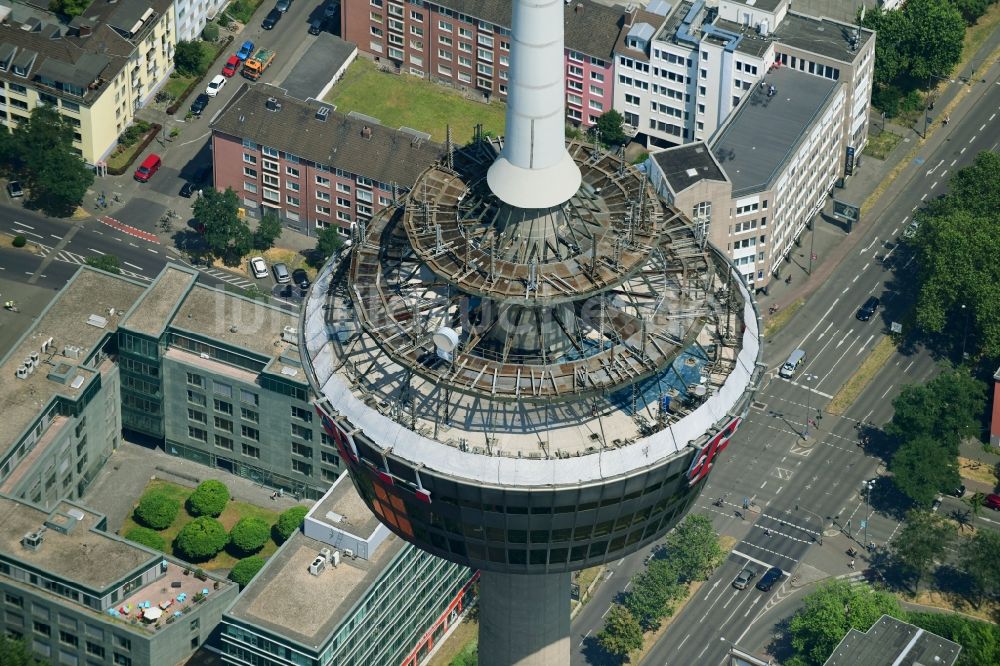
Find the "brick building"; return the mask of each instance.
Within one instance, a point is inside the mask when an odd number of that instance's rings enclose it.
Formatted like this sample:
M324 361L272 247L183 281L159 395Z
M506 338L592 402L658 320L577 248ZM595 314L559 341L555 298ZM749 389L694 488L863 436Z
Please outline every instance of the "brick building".
M341 7L341 35L378 62L409 74L466 89L479 91L486 97L506 97L510 33L511 3L507 0L445 0L434 2L420 0L404 3L391 0L343 0ZM566 112L568 121L585 126L593 124L602 112L612 109L614 52L623 20L623 7L607 7L588 0L576 0L565 5Z
M426 140L426 136L388 128L368 119L341 114L322 104L310 104L282 95L277 87L244 85L212 125L214 182L218 189L234 188L248 213L256 218L268 211L275 212L287 227L309 235L331 224L345 231L392 203L394 187L399 197L406 192L422 171L443 156L444 146Z

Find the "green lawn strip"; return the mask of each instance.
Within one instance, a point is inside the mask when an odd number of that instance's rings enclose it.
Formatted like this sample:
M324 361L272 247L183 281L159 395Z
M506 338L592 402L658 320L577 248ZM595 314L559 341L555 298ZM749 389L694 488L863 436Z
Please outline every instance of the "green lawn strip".
M870 135L868 143L864 150L864 154L884 161L903 138L899 135L889 131L883 131L876 135Z
M169 80L165 85L163 89L166 92L170 94L172 99L175 99L185 92L188 87L195 79L195 77L190 77L177 75L175 76L172 75Z
M792 316L805 304L805 298L800 298L771 315L769 315L765 321L764 332L765 337L773 335L791 320Z
M831 414L842 415L854 402L875 376L884 366L896 351L896 346L892 337L884 336L866 357L857 371L847 381L834 396L825 410Z
M994 3L989 8L985 14L981 16L975 25L967 28L963 45L963 58L958 70L959 72L971 60L982 45L1000 23L1000 4Z
M195 519L185 511L185 502L195 489L161 480L152 480L144 489L143 494L155 490L163 493L180 503L181 509L176 519L168 528L159 532L167 545L167 553L182 559L173 552L172 543L184 525ZM242 517L259 517L270 525L276 523L280 512L239 501L230 501L218 520L228 532ZM206 570L231 569L240 558L234 556L224 550L209 561L192 565ZM265 557L272 555L279 547L270 538L258 555ZM120 533L123 537L133 528L139 526L130 514L123 523Z
M263 4L263 0L236 0L228 5L226 12L229 16L243 24L247 24L250 20L258 7Z
M374 117L387 127L396 128L404 126L431 134L433 141L442 142L446 141L446 129L450 124L455 143L463 144L472 138L475 124L481 123L486 131L499 135L503 133L505 105L499 102L487 104L464 99L458 91L415 77L380 72L373 63L363 58L357 58L325 99L336 106L338 112L347 113L353 111Z

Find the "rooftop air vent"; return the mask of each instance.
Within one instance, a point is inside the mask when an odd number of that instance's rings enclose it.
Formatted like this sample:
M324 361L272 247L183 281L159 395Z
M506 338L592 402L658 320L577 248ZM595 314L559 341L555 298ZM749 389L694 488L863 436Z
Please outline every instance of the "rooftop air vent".
M329 107L324 106L317 109L315 114L315 118L323 122L325 122L328 118L330 110Z
M268 97L265 104L266 108L271 111L275 112L280 110L281 106L277 98L273 97Z
M21 541L23 547L28 550L37 551L44 539L43 535L46 529L43 525L35 532L31 532L25 535L24 536Z

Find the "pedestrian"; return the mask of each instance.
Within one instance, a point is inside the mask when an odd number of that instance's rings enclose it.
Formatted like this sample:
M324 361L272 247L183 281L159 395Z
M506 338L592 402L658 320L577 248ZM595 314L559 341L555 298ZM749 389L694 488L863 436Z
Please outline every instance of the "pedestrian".
M765 530L764 531L766 536L769 537L771 536L771 532L769 528L765 528Z
M853 558L849 563L849 568L853 570L854 568L855 570L855 561Z

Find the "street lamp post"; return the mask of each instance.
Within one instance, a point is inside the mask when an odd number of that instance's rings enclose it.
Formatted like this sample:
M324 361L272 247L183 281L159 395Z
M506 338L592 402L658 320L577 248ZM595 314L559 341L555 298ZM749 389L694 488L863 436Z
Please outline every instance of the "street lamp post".
M817 518L818 523L819 521L818 538L818 545L823 546L823 534L825 522L819 515L809 510L802 506L798 503L796 503L795 508L796 510L801 509L807 513Z
M803 440L809 440L809 427L811 419L811 392L812 390L807 383L817 378L817 375L803 374L802 379L807 392L806 416L804 428L802 435Z

